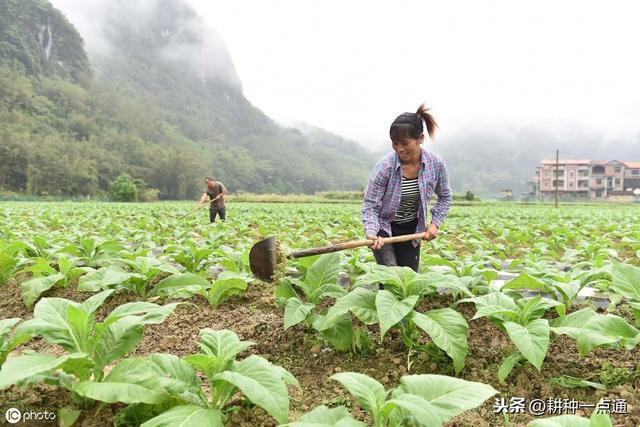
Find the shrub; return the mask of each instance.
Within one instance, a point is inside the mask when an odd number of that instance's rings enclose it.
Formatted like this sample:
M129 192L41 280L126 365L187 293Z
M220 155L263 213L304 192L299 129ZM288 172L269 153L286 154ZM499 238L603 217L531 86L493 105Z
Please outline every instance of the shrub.
M120 202L133 202L137 200L138 194L138 188L132 179L128 175L123 173L114 180L111 184L110 189L110 193L112 200Z

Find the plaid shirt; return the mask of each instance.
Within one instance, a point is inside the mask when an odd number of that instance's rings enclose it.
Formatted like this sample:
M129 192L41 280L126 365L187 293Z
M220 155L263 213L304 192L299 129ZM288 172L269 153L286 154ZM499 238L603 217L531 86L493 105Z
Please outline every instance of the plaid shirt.
M394 218L400 205L402 185L402 170L400 161L396 153L392 152L379 161L371 174L365 195L362 210L362 220L366 234L375 236L381 228L390 236L392 235L390 224ZM421 147L421 163L418 175L418 181L420 193L420 201L417 214L418 222L416 233L424 232L426 228L426 223L428 203L434 193L437 195L437 201L431 210L431 222L439 227L448 214L452 198L448 180L448 174L445 163L441 157L427 151ZM417 245L418 241L413 244Z

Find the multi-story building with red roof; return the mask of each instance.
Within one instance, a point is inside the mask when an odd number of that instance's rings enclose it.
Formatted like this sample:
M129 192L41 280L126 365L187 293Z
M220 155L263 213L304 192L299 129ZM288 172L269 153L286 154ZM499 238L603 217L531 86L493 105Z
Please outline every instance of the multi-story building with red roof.
M638 201L640 197L640 161L630 161L578 159L558 160L557 174L556 175L556 160L544 160L537 166L535 174L531 182L529 194L536 199L553 199L558 188L559 197L563 199L585 199L627 201Z

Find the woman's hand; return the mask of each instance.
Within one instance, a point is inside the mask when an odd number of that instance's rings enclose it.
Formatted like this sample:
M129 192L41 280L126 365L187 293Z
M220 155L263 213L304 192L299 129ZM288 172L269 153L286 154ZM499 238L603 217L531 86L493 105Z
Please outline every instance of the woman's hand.
M373 250L377 250L381 249L384 244L384 242L383 238L379 236L367 235L367 239L372 240L376 243L369 247Z
M435 238L436 238L439 233L439 229L438 228L435 224L431 223L427 225L427 227L423 240L425 240L429 241Z

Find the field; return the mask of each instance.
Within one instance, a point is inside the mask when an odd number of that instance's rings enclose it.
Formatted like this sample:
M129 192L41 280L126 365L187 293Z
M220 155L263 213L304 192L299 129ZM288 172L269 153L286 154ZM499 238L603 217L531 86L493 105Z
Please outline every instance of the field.
M276 235L283 252L362 238L358 204L228 203L228 222L209 224L206 211L179 218L193 208L193 203L121 204L4 202L0 208L0 410L55 412L57 419L31 421L21 425L196 425L262 426L299 425L551 426L640 426L640 206L620 205L549 206L503 205L454 206L437 240L422 243L420 272L375 266L370 250L364 248L282 263L276 283L263 283L250 276L248 249L265 235ZM592 415L597 405L607 414ZM569 414L559 422L546 419Z

